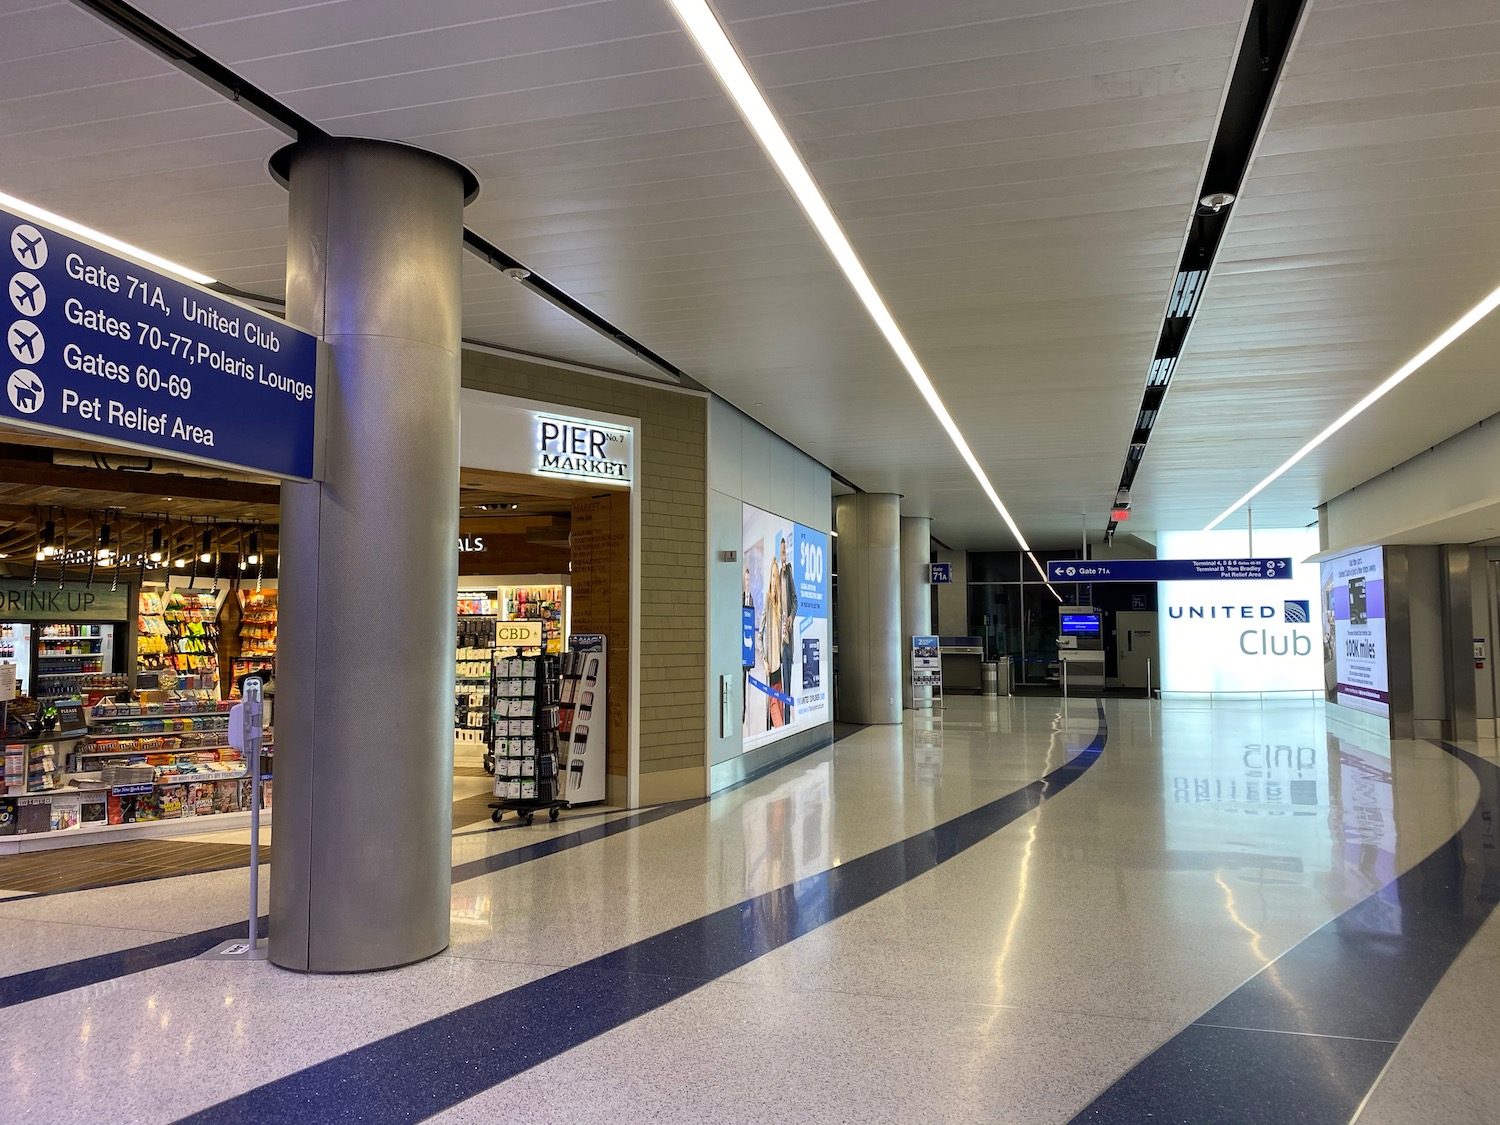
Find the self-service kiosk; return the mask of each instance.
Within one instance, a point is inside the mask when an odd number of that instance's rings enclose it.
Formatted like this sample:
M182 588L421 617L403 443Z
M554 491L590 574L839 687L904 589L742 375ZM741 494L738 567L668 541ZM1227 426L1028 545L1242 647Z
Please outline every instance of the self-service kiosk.
M1102 691L1105 685L1105 665L1101 615L1098 609L1091 607L1059 606L1058 652L1065 689L1070 694L1085 691Z

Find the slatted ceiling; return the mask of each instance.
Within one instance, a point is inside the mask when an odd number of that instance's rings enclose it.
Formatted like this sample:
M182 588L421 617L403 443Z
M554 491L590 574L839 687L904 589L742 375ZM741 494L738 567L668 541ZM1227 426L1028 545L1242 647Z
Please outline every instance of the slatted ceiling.
M492 20L451 31L385 40L339 16L339 6L191 29L193 4L152 2L151 11L213 51L239 52L247 72L301 109L432 145L470 162L487 186L468 218L475 227L734 400L814 404L765 421L818 449L841 472L884 472L877 456L838 435L876 429L851 415L878 409L916 432L916 443L962 481L963 469L883 348L717 88L660 2L623 2ZM1059 12L1053 3L724 4L747 52L841 208L861 249L910 311L896 310L920 346L964 366L934 375L949 396L994 412L996 364L1020 326L1066 321L1033 299L1029 315L990 315L976 328L952 315L963 296L979 312L1004 303L1028 277L1109 330L1098 346L1150 356L1151 334L1121 339L1112 328L1135 320L1098 307L1139 284L1159 313L1243 6L1143 0ZM1080 294L1047 259L1089 247L1091 276L1113 278L1105 261L1133 274ZM1029 439L1036 419L996 420L994 474L1010 495L1003 451ZM1108 391L1120 371L1129 398L1143 374L1087 353L1068 357ZM1031 355L1016 357L1002 392L1023 380L1064 378ZM429 27L481 18L469 5L434 3L420 17ZM1097 199L1066 209L1070 177L1083 184L1098 170ZM992 530L976 488L963 513ZM809 392L808 356L828 357L811 377L830 390ZM501 64L496 59L550 45L549 55ZM1034 237L1050 207L1055 237ZM1150 234L1122 198L1135 194ZM1024 345L1031 354L1048 334L1035 332ZM1159 243L1144 271L1140 250ZM1050 480L1055 495L1080 485ZM921 481L900 481L910 496Z
M466 338L495 345L659 379L662 372L578 324L573 318L468 253L463 261L463 325Z
M718 5L984 461L1039 542L1053 525L1072 542L1077 507L1108 502L1141 385L1243 11L1243 0L1132 0L1061 7L1051 0L724 1ZM467 218L480 232L864 486L893 488L931 509L948 541L1004 543L994 517L661 0L559 5L556 0L293 4L288 0L143 0L147 11L329 127L429 144L472 164L486 188ZM282 291L284 199L265 193L264 158L281 140L217 134L194 98L156 89L126 43L110 105L93 113L69 91L101 83L101 72L54 83L58 119L78 107L89 122L151 120L148 139L175 114L203 135L130 150L104 147L21 169L10 139L0 138L0 190L16 167L35 193L68 196L88 220L251 290ZM465 263L465 334L503 345L631 370L631 359L479 262ZM181 223L156 168L161 155L178 173ZM1054 452L1063 445L1100 451L1059 467ZM14 108L0 74L0 134ZM76 55L108 50L112 32Z
M1215 273L1141 473L1137 494L1147 498L1146 520L1165 526L1201 526L1445 329L1500 282L1500 128L1500 84L1472 79L1500 76L1500 7L1457 0L1311 6L1267 128L1232 218ZM1500 409L1493 359L1500 344L1500 323L1490 318L1255 499L1256 523L1306 524L1315 506Z
M50 19L0 17L0 38L19 59L0 68L0 188L194 267L238 288L275 297L284 293L286 195L265 173L267 159L287 138L69 3L46 8ZM502 288L515 319L509 325L477 324L468 334L499 344L648 375L655 371L476 261L469 275Z
M280 290L284 273L285 200L280 199L280 233L245 245L222 234L248 202L280 190L265 181L265 160L283 140L281 135L72 4L60 3L0 16L0 135L0 188L246 288Z

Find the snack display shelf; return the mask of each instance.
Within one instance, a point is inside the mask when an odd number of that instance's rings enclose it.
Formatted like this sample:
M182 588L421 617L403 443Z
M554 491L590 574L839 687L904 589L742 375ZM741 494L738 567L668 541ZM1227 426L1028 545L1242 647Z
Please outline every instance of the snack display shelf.
M173 737L184 735L219 733L225 733L228 729L227 724L222 727L198 727L186 729L119 734L93 732L95 737L115 741L134 741L150 738Z
M234 748L227 744L217 745L182 747L170 750L138 751L134 750L94 751L80 753L74 756L81 759L88 758L138 757L214 752Z
M225 831L249 826L251 813L242 811L167 818L122 824L85 824L65 830L0 837L0 854L20 854L67 848L99 842L100 836L122 839L146 839L196 833ZM261 826L266 828L273 822L273 808L267 807L261 810Z
M86 736L88 731L82 729L69 730L47 733L39 736L19 738L6 738L0 739L0 743L7 745L37 745L51 742L71 740Z
M247 769L236 773L220 772L203 772L199 773L158 776L153 783L158 786L178 785L197 782L242 780L250 775ZM270 779L270 775L263 775L263 779Z
M199 711L163 711L158 714L142 715L97 715L89 720L89 727L102 726L106 723L149 723L160 718L229 718L229 712L212 706L206 706Z

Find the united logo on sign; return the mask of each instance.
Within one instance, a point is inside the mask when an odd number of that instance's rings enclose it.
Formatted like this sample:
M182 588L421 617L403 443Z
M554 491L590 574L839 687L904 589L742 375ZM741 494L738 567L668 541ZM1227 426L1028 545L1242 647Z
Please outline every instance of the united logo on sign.
M1310 613L1309 600L1284 600L1284 623L1307 623L1311 620Z

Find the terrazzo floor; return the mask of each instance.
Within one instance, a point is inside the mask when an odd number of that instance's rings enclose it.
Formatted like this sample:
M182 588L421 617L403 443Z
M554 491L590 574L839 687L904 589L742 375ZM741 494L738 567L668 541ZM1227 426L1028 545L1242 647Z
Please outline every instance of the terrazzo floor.
M1137 1104L1113 1117L1095 1107L1194 1023L1349 911L1441 849L1494 849L1495 840L1455 838L1486 798L1480 773L1437 744L1393 741L1338 725L1320 703L952 698L937 714L908 713L902 727L869 727L719 797L645 819L620 809L491 831L487 817L455 826L454 865L451 948L421 965L366 976L306 977L259 963L170 962L7 1006L0 1120L590 1122L1032 1122L1186 1120ZM1486 1009L1500 978L1500 928L1491 917L1462 945L1406 1031L1378 1048L1384 1071L1344 1047L1351 1037L1291 1032L1276 1041L1345 1083L1341 1102L1310 1089L1289 1121L1478 1125L1500 1107L1500 1027ZM243 871L212 873L0 902L0 978L67 973L89 959L244 920ZM1377 953L1420 964L1442 952L1408 905L1389 914ZM1194 1125L1268 1121L1232 1104L1196 1118ZM567 1005L531 1011L522 1001L570 981ZM687 955L665 971L647 953L675 939ZM554 855L533 846L612 824ZM1485 897L1473 858L1454 894ZM1321 994L1289 995L1313 1021ZM896 876L870 891L869 864ZM328 1112L306 1109L332 1089L338 1097ZM1217 1060L1248 1071L1264 1058ZM1491 764L1495 745L1466 745ZM475 861L515 854L497 870ZM475 1066L506 1077L474 1081Z

